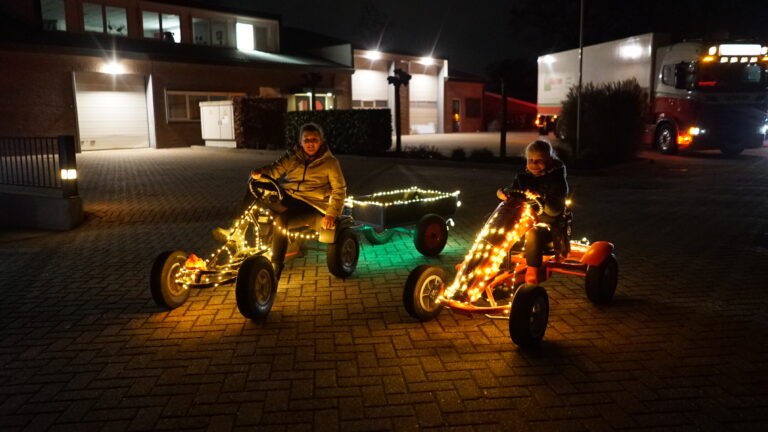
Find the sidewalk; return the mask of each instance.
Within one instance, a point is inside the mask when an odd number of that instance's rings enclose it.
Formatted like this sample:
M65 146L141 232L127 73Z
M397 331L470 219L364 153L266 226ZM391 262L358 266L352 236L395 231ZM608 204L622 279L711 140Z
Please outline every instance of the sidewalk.
M449 269L463 257L484 217L495 205L494 188L512 180L513 169L495 165L450 166L423 161L400 164L393 158L340 157L351 193L358 195L409 185L449 191L460 190L462 204L444 253L437 259L422 258L407 235L399 234L387 245L364 244L356 274L344 281L329 275L323 254L315 251L289 262L267 323L255 324L239 315L232 286L194 292L185 305L169 313L154 305L147 286L152 259L163 250L175 249L204 254L215 248L210 228L227 224L238 208L249 169L272 160L279 152L203 149L108 151L81 154L78 165L87 220L78 230L0 240L0 430L212 430L340 431L405 430L506 431L663 430L759 431L768 429L768 252L758 241L768 228L768 153L764 147L731 160L709 153L681 158L652 155L594 176L572 175L576 236L615 242L620 268L618 292L612 305L597 308L586 299L581 279L559 275L544 284L550 297L550 323L540 350L519 351L509 339L506 322L443 312L434 322L418 323L402 307L402 285L412 267L428 262Z

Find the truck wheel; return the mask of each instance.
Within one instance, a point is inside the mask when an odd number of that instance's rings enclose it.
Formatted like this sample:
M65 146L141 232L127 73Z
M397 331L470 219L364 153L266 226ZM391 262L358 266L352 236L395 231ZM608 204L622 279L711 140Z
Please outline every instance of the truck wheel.
M677 133L675 128L670 123L663 123L657 127L655 139L655 144L658 151L663 154L676 154L678 150L677 143Z
M445 284L445 271L439 267L430 265L419 265L411 271L405 283L403 293L403 303L405 308L409 315L421 321L428 321L433 319L438 316L443 307L438 298Z
M588 299L592 302L598 304L605 304L610 302L615 292L618 280L618 264L615 255L611 253L599 266L588 266L585 281L585 288Z
M432 257L438 256L445 246L447 239L448 229L445 220L440 216L436 214L427 214L420 219L416 227L416 234L414 238L414 243L415 247L422 255Z
M723 155L730 157L736 156L742 153L744 146L740 142L728 140L725 140L721 146L720 145L720 150Z
M182 251L167 251L158 255L153 263L150 276L150 290L155 303L159 306L169 309L174 309L182 305L186 301L190 294L190 290L176 281L179 271L182 269L187 258L187 254Z
M356 268L359 256L359 240L354 229L347 227L341 229L337 236L336 241L328 245L327 250L327 266L331 274L341 278L346 278L353 274Z
M531 347L539 344L543 337L547 327L549 310L548 297L545 289L542 286L525 284L521 286L513 296L509 319L509 330L512 341L519 346L524 347Z
M371 228L363 230L363 234L370 243L374 245L385 244L390 241L394 234L394 230L380 229Z
M245 317L255 321L259 321L265 319L272 307L276 296L277 288L273 266L271 262L263 256L259 255L248 258L241 264L236 281L236 300L239 311Z

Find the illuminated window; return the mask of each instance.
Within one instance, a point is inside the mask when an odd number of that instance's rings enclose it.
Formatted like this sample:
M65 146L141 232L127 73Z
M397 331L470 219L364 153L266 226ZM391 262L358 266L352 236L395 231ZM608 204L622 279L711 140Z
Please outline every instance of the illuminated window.
M126 9L94 3L83 3L83 18L84 30L88 32L105 33L113 35L127 36L127 16Z
M254 41L254 26L250 24L238 22L236 25L236 41L238 50L250 51L254 50L255 46Z
M44 30L51 30L66 31L66 25L65 4L64 0L41 0L40 4L41 8L42 21Z
M142 11L142 22L143 34L145 38L150 38L159 39L170 42L179 43L181 34L180 29L180 20L179 15L162 13L149 11Z

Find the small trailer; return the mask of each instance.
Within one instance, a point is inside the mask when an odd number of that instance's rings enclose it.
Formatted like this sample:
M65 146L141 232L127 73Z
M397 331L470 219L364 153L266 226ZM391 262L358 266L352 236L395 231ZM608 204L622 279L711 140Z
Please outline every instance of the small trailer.
M388 242L396 231L403 231L413 234L415 247L421 254L431 257L439 255L447 241L448 227L453 224L453 217L457 209L461 204L458 197L460 192L444 192L432 190L425 190L415 186L409 188L394 190L347 198L345 202L345 214L351 215L357 224L362 225L363 236L372 244L383 244Z

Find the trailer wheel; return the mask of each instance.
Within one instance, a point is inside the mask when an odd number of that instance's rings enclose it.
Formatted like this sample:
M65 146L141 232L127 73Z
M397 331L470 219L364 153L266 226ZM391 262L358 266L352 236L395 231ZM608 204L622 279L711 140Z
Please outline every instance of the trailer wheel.
M421 321L428 321L433 319L438 316L443 307L438 298L445 284L445 273L443 269L439 267L430 265L419 265L411 271L405 283L403 291L403 303L405 308L409 315Z
M243 316L252 320L257 321L265 319L271 309L275 299L277 290L277 284L272 263L266 257L259 255L248 258L241 264L236 281L236 300L238 309Z
M347 227L340 230L334 243L328 244L327 251L327 266L331 274L341 278L346 278L352 275L355 271L359 256L359 240L354 229Z
M588 266L585 281L585 288L588 299L592 302L598 304L605 304L611 301L615 292L618 280L618 264L615 255L611 253L599 266Z
M663 123L657 127L655 138L655 144L658 151L663 154L676 154L678 150L677 143L677 133L675 127L668 123Z
M548 296L545 289L542 286L525 284L521 286L513 296L509 319L509 330L512 341L519 346L524 347L531 347L539 344L543 337L547 327L549 310Z
M188 298L190 294L189 288L184 286L176 281L176 277L184 265L188 255L182 251L167 251L158 255L153 263L150 276L150 290L155 303L159 306L169 309L174 309L182 305Z
M371 228L363 230L363 234L370 243L374 245L386 244L390 241L394 234L394 230L380 229Z
M416 234L414 237L414 244L417 250L423 255L433 257L438 256L445 246L447 240L448 230L445 219L436 214L427 214L420 219L416 227Z

